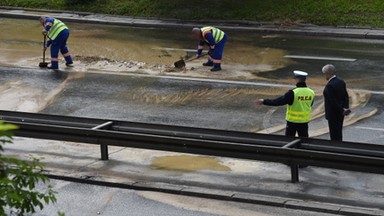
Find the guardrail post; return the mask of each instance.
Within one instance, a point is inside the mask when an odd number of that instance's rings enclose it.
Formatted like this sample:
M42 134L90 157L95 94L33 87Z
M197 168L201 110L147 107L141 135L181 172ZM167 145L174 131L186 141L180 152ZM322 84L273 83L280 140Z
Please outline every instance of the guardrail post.
M290 165L291 169L291 181L292 183L296 183L299 182L299 165L297 164L292 164Z
M102 144L100 144L101 158L101 160L109 160L108 149L108 145ZM98 130L103 129L107 127L109 127L115 122L111 121L107 121L109 122L106 122L102 124L96 126L91 129L93 130Z
M109 160L108 149L108 145L101 144L100 146L101 154L101 160Z

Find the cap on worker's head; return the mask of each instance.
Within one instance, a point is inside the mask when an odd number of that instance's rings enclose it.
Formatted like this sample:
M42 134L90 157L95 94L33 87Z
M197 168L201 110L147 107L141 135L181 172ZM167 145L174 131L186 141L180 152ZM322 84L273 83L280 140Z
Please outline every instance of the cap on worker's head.
M294 72L293 70L294 76L294 78L305 78L309 75L307 74L309 73L301 71L297 70L295 70Z
M42 25L46 19L47 18L49 17L46 16L41 16L39 19L39 21Z
M201 32L200 28L196 27L195 26L192 30L192 33L198 35L202 34L201 33Z

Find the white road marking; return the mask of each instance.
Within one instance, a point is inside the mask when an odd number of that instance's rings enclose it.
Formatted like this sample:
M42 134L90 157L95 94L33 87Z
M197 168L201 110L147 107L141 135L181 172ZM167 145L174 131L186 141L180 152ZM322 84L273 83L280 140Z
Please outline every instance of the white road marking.
M380 131L384 131L384 128L380 128L366 127L357 126L354 128L361 129L369 130Z
M278 87L290 87L292 88L296 85L292 84L282 84L276 83L260 82L246 81L226 80L222 80L205 78L183 77L171 76L163 75L141 74L133 72L118 72L106 71L94 69L91 70L93 71L86 71L88 73L100 74L117 75L121 76L142 77L157 78L161 79L161 78L177 80L192 81L204 82L217 83L229 84L242 85L255 86ZM360 91L378 95L384 95L384 91L378 91L370 90L355 88L347 88L356 91ZM70 71L68 71L70 72L77 73L81 73L85 71ZM23 67L22 68L36 69L37 68Z
M273 87L290 87L292 88L296 85L292 84L281 84L277 83L259 82L247 81L225 80L213 79L205 78L183 77L172 76L162 75L157 75L133 73L111 72L110 71L106 72L105 72L101 70L91 70L93 71L89 71L86 73L108 74L137 77L142 77L157 78L161 79L161 78L177 80L190 81L206 82L213 83L232 84L239 85L260 86ZM348 88L352 90L367 92L368 93L375 94L384 95L384 91L371 91L371 90Z
M384 95L384 91L379 91L367 90L355 89L358 90L365 91L372 94Z
M122 75L136 77L141 77L160 78L171 79L175 80L192 81L204 82L217 83L229 84L242 85L256 86L277 87L290 87L292 88L296 85L292 84L284 84L274 83L262 82L244 81L228 80L224 80L205 78L183 77L172 76L162 75L140 74L136 73L131 73L109 72L105 72L93 70L88 73L105 73L117 75ZM360 91L369 93L373 94L384 95L384 91L374 91L362 89L354 88L347 88L356 91Z
M348 61L352 62L357 60L356 59L348 58L329 57L315 56L310 56L294 55L286 55L283 57L288 58L305 59L319 60L323 60L338 61Z
M136 74L130 73L132 74L124 74L127 75L137 77L144 77L159 78L163 78L176 80L191 81L205 82L218 83L228 84L247 85L255 86L280 87L294 87L295 85L294 84L288 85L290 84L278 84L276 83L258 82L237 81L233 80L223 80L204 78L182 77L171 76L163 75L159 76L155 75L141 74ZM110 74L109 71L108 74Z

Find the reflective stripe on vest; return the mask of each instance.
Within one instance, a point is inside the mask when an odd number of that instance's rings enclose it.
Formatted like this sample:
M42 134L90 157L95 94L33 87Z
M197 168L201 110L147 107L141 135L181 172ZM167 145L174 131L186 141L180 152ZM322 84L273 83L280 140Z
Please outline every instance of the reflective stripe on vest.
M64 30L69 28L63 23L63 22L57 19L54 19L53 25L51 27L48 32L48 36L51 40L55 40L59 33Z
M292 105L288 105L287 107L286 118L287 121L295 123L306 123L310 121L311 119L312 104L315 96L314 92L312 89L305 87L307 88L297 88L293 89L294 95L294 100Z
M209 27L205 27L201 28L201 31L204 39L208 44L209 42L204 36L206 31L211 31L212 33L212 35L216 44L222 40L224 36L225 33L219 29L218 28L207 26Z

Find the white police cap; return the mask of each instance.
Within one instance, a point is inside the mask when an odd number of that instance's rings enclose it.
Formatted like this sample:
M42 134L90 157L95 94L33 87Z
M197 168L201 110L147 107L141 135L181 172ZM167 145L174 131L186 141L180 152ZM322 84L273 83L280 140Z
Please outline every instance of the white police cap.
M294 70L293 72L295 77L300 77L305 78L309 75L307 74L309 73L301 71L297 70Z

